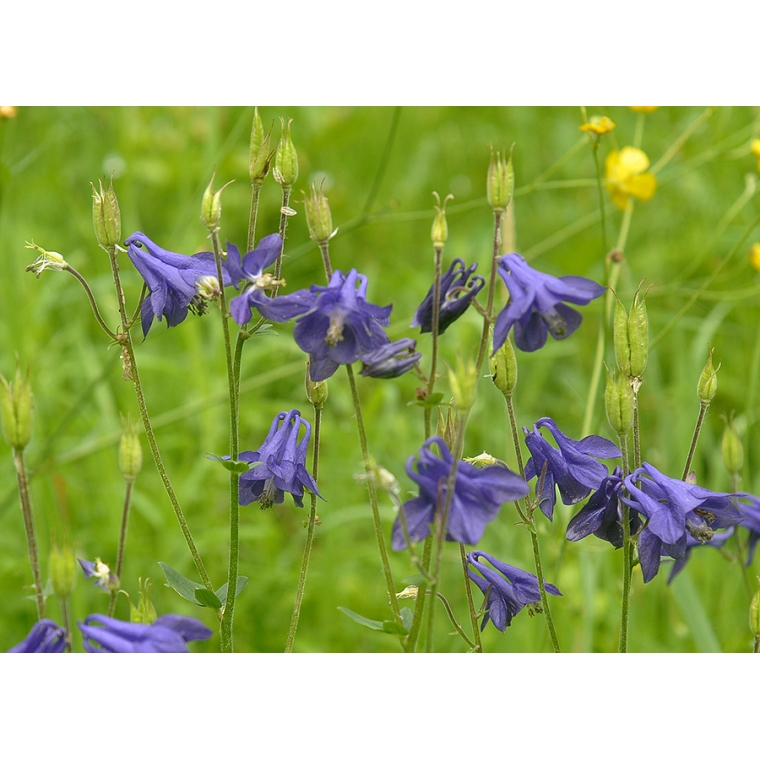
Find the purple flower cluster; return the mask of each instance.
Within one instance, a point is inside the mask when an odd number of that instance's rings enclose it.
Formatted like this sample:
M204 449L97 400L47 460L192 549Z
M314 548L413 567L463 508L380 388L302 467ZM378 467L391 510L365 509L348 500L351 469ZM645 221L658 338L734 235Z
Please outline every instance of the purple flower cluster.
M179 615L165 615L158 617L152 624L130 623L98 614L93 614L78 624L83 636L84 646L87 652L96 653L188 653L187 641L206 640L212 635L212 631L203 624L192 618Z
M35 623L30 632L24 640L9 650L10 653L63 653L66 647L65 630L49 619L41 619Z

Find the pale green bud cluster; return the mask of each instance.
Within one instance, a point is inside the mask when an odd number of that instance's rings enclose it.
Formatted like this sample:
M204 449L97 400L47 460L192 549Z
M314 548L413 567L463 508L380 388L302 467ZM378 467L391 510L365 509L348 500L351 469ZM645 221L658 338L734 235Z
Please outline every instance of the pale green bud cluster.
M633 425L634 407L634 395L629 379L622 374L615 373L614 375L609 374L605 390L605 405L608 421L613 430L622 438Z
M457 410L461 412L466 412L470 410L475 402L477 391L477 369L473 360L469 358L464 360L459 356L456 368L449 368L448 377Z
M310 368L308 360L306 364L305 385L307 398L316 409L322 409L328 397L328 386L326 381L313 382L310 377Z
M494 210L505 211L513 196L515 182L515 178L512 155L514 148L514 143L510 149L508 161L497 152L495 154L491 146L491 156L487 178L487 194L488 202Z
M129 415L124 419L123 415L121 419L122 425L122 431L120 439L118 456L120 469L126 481L133 482L142 468L142 451L139 439L139 428L133 421Z
M121 221L119 205L113 186L112 178L108 189L104 190L102 183L99 179L99 190L96 190L94 184L91 184L93 191L93 222L96 238L100 246L107 249L116 246L121 240Z
M702 404L709 404L717 393L717 373L720 368L720 364L714 369L712 359L714 349L710 348L709 354L707 362L701 374L698 382L697 391Z
M646 366L648 355L648 319L646 307L644 300L639 300L638 290L630 310L627 314L621 302L617 299L613 320L613 340L616 358L621 373L629 378L642 378Z
M435 208L436 213L431 232L431 237L434 247L442 249L448 237L448 227L446 217L446 206L448 201L454 197L452 194L448 194L441 203L440 197L437 192L433 193L437 202Z
M311 187L310 196L304 196L304 202L307 224L309 232L311 238L319 243L326 243L333 235L333 231L331 215L328 199L324 194L320 186L319 190L314 182Z
M156 620L157 614L149 596L149 581L147 578L144 585L140 581L139 590L139 602L136 608L130 597L130 622L150 625Z
M270 152L270 146L271 130L265 134L262 120L258 112L258 108L255 109L250 141L250 175L252 183L260 186L269 172L274 152Z
M737 475L740 471L743 465L743 445L734 425L733 416L727 420L722 438L721 447L723 461L726 468L730 474Z
M29 383L28 368L26 375L22 377L20 368L17 367L15 380L9 383L4 376L0 375L0 411L2 415L2 424L6 442L15 449L21 451L26 447L31 437L32 429L32 414L33 404L31 387Z
M489 358L489 366L493 383L502 394L507 398L511 397L517 382L517 362L514 350L510 340L507 338L502 346L494 353Z
M296 182L298 175L298 159L296 150L291 137L290 126L292 119L286 121L281 118L282 130L282 134L276 152L274 174L275 180L285 189L290 189Z
M217 229L221 214L222 207L221 202L221 193L233 182L230 181L217 191L213 192L214 173L203 195L202 202L201 219L206 227L211 231Z
M54 593L60 599L64 601L71 595L76 583L77 567L76 557L72 547L66 546L60 549L54 541L49 558L49 567L50 577Z

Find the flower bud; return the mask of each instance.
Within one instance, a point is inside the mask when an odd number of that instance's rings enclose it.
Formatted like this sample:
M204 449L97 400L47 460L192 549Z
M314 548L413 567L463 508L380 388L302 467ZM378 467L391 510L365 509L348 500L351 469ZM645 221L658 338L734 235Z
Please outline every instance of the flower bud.
M321 187L317 190L316 183L312 183L310 196L304 196L304 202L308 229L311 239L321 243L327 242L332 237L333 233L331 214L328 200L324 194Z
M625 436L632 425L634 409L634 399L632 389L627 377L621 374L613 376L609 374L605 391L605 405L608 421L613 430L621 437Z
M481 454L475 457L463 457L464 461L478 467L487 467L497 465L501 463L501 460L498 460L494 457L485 451Z
M716 394L718 385L717 382L717 373L720 368L720 363L717 368L713 368L712 357L714 349L710 348L708 359L699 379L697 391L702 404L709 404Z
M201 298L207 301L214 301L219 295L221 290L219 285L219 281L217 277L212 275L206 275L199 278L196 282L197 295Z
M446 217L446 203L455 196L448 194L441 204L439 193L433 192L437 202L435 208L436 214L431 231L431 237L434 247L442 249L448 237L448 227Z
M508 337L502 346L494 353L489 358L489 365L493 383L506 398L510 398L517 382L517 366L516 357L510 340Z
M232 181L228 182L215 193L212 188L214 180L215 171L202 197L202 208L201 219L210 232L216 229L221 215L221 194L226 187L230 185Z
M51 581L54 593L60 600L65 601L71 594L74 588L76 581L76 568L77 566L75 552L68 546L60 549L54 541L53 543L49 559L49 568Z
M313 382L310 377L310 368L308 360L306 364L305 384L307 397L311 404L317 409L321 409L324 405L328 396L328 386L326 381Z
M157 618L157 614L149 596L149 581L147 578L145 582L139 581L139 603L136 608L130 597L130 622L148 625L152 624Z
M648 355L648 317L645 302L639 299L639 293L637 290L630 312L626 313L625 309L618 298L613 318L613 340L616 358L621 373L628 377L641 377L646 366Z
M25 448L31 438L32 426L32 413L33 405L31 388L29 382L29 372L27 368L26 377L22 377L19 366L17 367L15 380L10 383L0 374L0 407L3 429L6 440L14 449L21 451Z
M38 251L40 255L33 263L26 267L26 271L32 271L38 279L44 269L50 269L53 271L62 271L67 268L68 264L60 254L56 252L50 252L45 250L32 241L25 244L26 248Z
M443 439L450 451L453 450L454 445L457 435L459 423L457 415L453 413L451 403L447 408L447 412L445 422L440 406L438 407L437 436Z
M376 487L392 496L398 505L400 502L401 486L394 475L388 470L371 460L367 473L355 475L355 479L362 481L371 481Z
M721 445L722 455L723 461L726 468L731 475L737 475L743 466L743 446L734 424L732 412L731 417L725 421L726 425L723 433Z
M464 360L460 356L457 361L457 365L455 369L449 368L448 377L457 410L461 412L468 412L474 404L477 393L477 369L473 360L469 358Z
M758 589L751 600L750 609L750 616L749 620L750 628L756 642L756 652L757 650L757 643L760 638L760 577L758 577Z
M250 175L252 183L261 186L270 169L271 162L273 155L270 150L271 127L269 132L265 136L263 124L258 112L258 108L255 109L250 142Z
M290 125L293 119L289 119L286 124L285 119L281 119L282 129L282 134L276 151L274 175L276 181L285 189L290 189L296 181L298 176L298 162L297 153L290 134Z
M121 416L122 430L119 447L119 467L124 476L125 480L133 483L142 466L142 451L139 439L139 429L129 415L127 417Z
M492 147L487 179L487 194L488 202L494 210L499 209L505 211L510 202L513 194L515 179L512 156L514 148L514 142L509 153L508 161L504 160L497 151L495 155Z
M413 585L409 585L404 588L401 592L396 593L396 598L401 600L402 599L416 599L418 595L418 587Z
M90 183L93 190L93 222L95 234L99 245L104 248L113 248L121 241L121 221L119 205L113 186L113 177L110 184L106 191L103 187L102 183L99 179L99 190L95 189L94 184Z

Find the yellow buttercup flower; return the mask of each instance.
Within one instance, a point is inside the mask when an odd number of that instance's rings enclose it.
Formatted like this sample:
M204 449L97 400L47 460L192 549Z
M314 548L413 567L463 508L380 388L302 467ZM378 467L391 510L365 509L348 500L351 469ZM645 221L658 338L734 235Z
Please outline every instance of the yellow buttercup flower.
M749 257L750 263L756 270L760 271L760 243L756 243L751 246Z
M657 182L655 176L651 173L646 171L649 166L649 159L643 151L632 147L625 147L620 151L611 151L605 161L605 185L615 205L622 210L626 208L629 196L645 201L651 199L657 188Z
M11 119L16 117L18 112L17 107L13 106L0 106L0 119Z
M644 113L650 113L654 111L659 107L655 106L629 106L629 109L635 112Z
M582 131L591 133L592 132L598 135L603 135L613 130L616 125L611 119L606 116L592 116L589 122L582 125L578 128Z
M755 138L751 142L751 149L752 155L756 158L758 162L757 167L758 165L758 173L760 173L760 139Z

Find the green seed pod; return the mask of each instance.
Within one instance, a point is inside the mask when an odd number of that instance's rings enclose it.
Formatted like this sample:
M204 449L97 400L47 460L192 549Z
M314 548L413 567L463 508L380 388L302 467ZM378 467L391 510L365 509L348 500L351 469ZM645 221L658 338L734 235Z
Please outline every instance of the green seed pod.
M281 119L282 129L282 134L276 151L274 175L277 182L285 189L291 188L296 182L298 175L298 159L296 150L291 138L290 125L293 119L289 119L286 124L285 119Z
M258 112L258 108L255 109L250 142L250 175L252 183L261 186L270 169L273 154L270 150L271 128L269 132L265 135L263 124Z
M630 377L642 377L647 363L648 355L648 318L646 306L644 300L639 301L639 293L637 290L628 318L628 331L630 351Z
M4 434L8 444L18 451L22 451L27 445L31 437L33 400L29 379L29 370L23 378L19 367L17 367L15 380L10 383L0 374L0 410L2 414L2 422Z
M324 194L321 187L317 190L316 183L312 183L311 190L309 197L304 194L304 203L306 215L307 225L311 239L321 243L327 242L332 237L333 233L331 214L328 200Z
M438 407L437 436L443 439L450 451L453 450L454 442L456 439L459 423L457 415L453 413L451 403L447 408L446 420L444 421L443 413L440 406Z
M487 178L487 199L493 209L505 211L510 202L514 191L515 177L512 156L514 148L514 143L510 149L508 162L503 159L497 151L495 155L491 146L491 156Z
M432 192L436 199L436 204L435 209L436 213L431 232L431 239L435 248L443 249L448 236L448 227L446 217L446 206L448 201L454 197L452 194L448 194L441 203L440 197L437 192Z
M209 231L217 229L221 214L221 194L233 181L228 182L217 191L213 191L213 184L215 176L215 171L210 181L204 192L202 200L201 219Z
M54 593L60 600L64 601L71 595L76 583L77 562L74 551L68 546L60 548L53 542L49 560L50 577Z
M124 476L125 480L133 483L142 466L142 451L139 439L139 429L128 414L128 417L121 416L122 430L119 447L119 467Z
M93 191L93 224L97 241L103 248L112 248L121 241L121 222L119 204L113 186L112 178L108 189L104 191L103 184L99 180L99 190L95 190L95 186L91 184Z
M470 410L474 404L477 393L477 370L472 359L462 359L460 356L457 361L457 365L455 369L449 368L448 377L457 410L461 412L466 412Z
M510 398L517 382L517 363L515 354L510 340L508 337L504 343L494 354L489 357L489 366L493 383L501 392L505 398Z
M613 376L608 375L605 393L605 405L608 421L613 430L621 437L625 436L627 432L631 427L633 422L634 402L633 392L627 377L622 374Z
M734 425L732 412L731 418L725 421L726 423L722 438L721 446L723 462L726 468L731 475L735 475L739 473L743 465L743 445Z
M630 376L631 364L631 352L628 325L628 315L621 301L616 298L615 308L613 318L613 341L618 368L623 375Z
M310 368L308 360L306 364L305 385L307 398L316 409L322 409L328 397L328 386L326 381L313 382L310 377Z
M709 354L707 362L700 376L697 389L699 398L703 404L709 404L716 394L718 385L717 380L717 373L720 368L720 363L717 368L713 368L712 358L714 349L710 348Z

